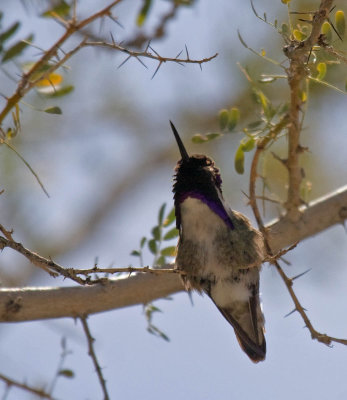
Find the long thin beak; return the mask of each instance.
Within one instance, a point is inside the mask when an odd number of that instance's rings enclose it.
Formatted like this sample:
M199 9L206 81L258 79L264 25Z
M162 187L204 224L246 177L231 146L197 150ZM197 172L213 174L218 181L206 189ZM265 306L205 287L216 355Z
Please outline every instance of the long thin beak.
M189 156L179 135L175 127L171 121L170 120L170 124L176 140L180 151L181 155L183 161L189 161Z

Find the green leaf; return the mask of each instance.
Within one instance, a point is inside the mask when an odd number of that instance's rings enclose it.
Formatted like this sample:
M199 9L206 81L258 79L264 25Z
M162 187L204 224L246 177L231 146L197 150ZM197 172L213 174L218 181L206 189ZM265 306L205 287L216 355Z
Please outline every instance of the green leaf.
M258 120L253 122L252 122L247 125L247 129L250 130L254 130L258 128L263 122L262 120Z
M59 376L63 376L67 378L74 378L75 374L71 369L61 369L58 373Z
M330 25L329 22L325 21L322 26L321 30L322 34L324 34L326 38L327 42L331 42L332 38L332 30Z
M164 203L160 208L158 215L158 225L161 226L162 226L163 222L165 209L166 207L166 203Z
M261 107L265 115L268 119L271 118L271 108L269 102L269 101L265 95L261 90L254 88L253 87L253 92L255 96L256 102L261 105Z
M344 37L346 24L345 21L345 16L343 11L342 10L338 10L335 15L335 23L337 32L338 32L342 39Z
M145 244L147 239L145 238L147 237L142 237L142 238L140 242L140 248L142 249L143 248Z
M282 23L281 28L281 34L289 37L290 35L290 31L289 27L286 23Z
M218 115L219 119L219 121L220 129L223 130L227 127L229 120L229 114L228 110L224 109L220 110Z
M172 229L165 234L163 239L165 240L169 240L174 238L178 236L179 234L179 232L177 228L174 228Z
M152 254L153 253L154 255L157 254L157 244L155 240L153 239L152 239L148 241L148 247Z
M148 15L152 2L152 0L144 0L143 5L137 17L136 24L140 27L143 25Z
M293 31L293 35L296 40L298 41L302 41L306 38L305 34L301 31L297 29L294 29Z
M167 216L163 223L163 226L166 227L172 224L175 220L175 208L173 207Z
M41 15L43 17L55 17L55 15L57 15L61 17L66 17L69 15L71 6L68 4L63 0L62 0L52 8Z
M252 150L254 148L255 144L255 139L252 137L250 137L246 139L248 140L244 140L244 139L241 141L242 149L243 152L248 152Z
M160 232L160 228L159 226L155 226L152 230L151 232L153 237L156 241L160 241L160 236L161 236Z
M208 141L208 138L205 136L200 134L197 134L193 135L192 139L191 139L193 143L200 144Z
M24 40L26 41L20 41L15 44L8 49L4 54L2 58L2 63L3 63L13 58L18 56L23 52L25 48L29 46L29 43L33 41L34 36L31 34Z
M161 255L167 257L174 257L176 254L176 246L169 246L171 247L167 247L161 250Z
M130 255L135 256L140 256L141 254L139 251L135 250L133 250Z
M244 172L244 158L243 144L241 144L238 148L235 154L235 158L234 163L236 172L240 174L243 174Z
M46 93L41 93L48 97L53 98L60 97L64 96L68 94L74 90L74 86L72 85L68 85L55 90L50 93L44 94Z
M221 134L219 133L210 133L206 134L207 141L210 141L215 139L221 136Z
M159 308L155 306L151 303L146 306L146 317L149 317L152 313L157 312L163 313L161 312L163 311Z
M16 22L10 26L7 30L0 34L0 46L7 40L12 36L13 36L20 26L20 22Z
M230 133L237 125L239 121L240 117L240 112L238 108L234 107L230 110L229 114L229 118L228 129Z
M52 106L54 107L50 107L43 110L45 112L51 114L55 114L60 115L62 114L62 110L57 106Z
M165 257L161 255L156 261L156 264L160 266L165 265L166 261Z
M327 68L326 63L322 62L320 62L317 66L316 68L318 72L316 79L321 80L323 80L326 74Z

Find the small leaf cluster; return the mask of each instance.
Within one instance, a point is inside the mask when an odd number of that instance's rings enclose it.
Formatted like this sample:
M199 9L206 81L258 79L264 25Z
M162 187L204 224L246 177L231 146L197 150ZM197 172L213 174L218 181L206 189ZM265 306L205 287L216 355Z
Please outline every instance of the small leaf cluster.
M166 203L164 203L160 208L158 214L158 222L151 230L151 235L149 238L143 237L140 242L140 246L139 250L133 250L130 254L140 258L140 263L143 267L143 251L146 244L151 254L154 255L154 260L153 265L161 266L167 264L167 258L171 258L175 256L176 252L176 246L166 246L162 249L162 244L178 237L178 230L172 226L175 220L175 212L174 208L165 216Z
M165 215L166 206L165 202L159 209L157 220L158 223L151 229L151 234L150 238L144 237L140 240L140 246L138 250L132 250L131 255L139 258L141 267L144 267L144 255L143 253L147 244L147 248L154 257L153 266L161 266L166 264L168 260L167 259L175 256L176 252L176 246L166 246L162 249L162 244L177 238L179 233L177 229L173 225L175 221L175 209L173 208ZM153 314L162 311L152 303L148 303L144 305L144 312L147 323L147 331L152 334L157 336L169 342L168 336L153 324Z
M5 29L0 31L0 47L1 63L3 64L15 58L22 54L24 50L28 47L33 40L34 37L33 34L28 35L25 39L20 40L11 45L7 45L7 42L12 39L19 29L21 24L18 20L11 25ZM0 13L0 24L2 23L3 15L4 14ZM0 25L1 29L3 27Z

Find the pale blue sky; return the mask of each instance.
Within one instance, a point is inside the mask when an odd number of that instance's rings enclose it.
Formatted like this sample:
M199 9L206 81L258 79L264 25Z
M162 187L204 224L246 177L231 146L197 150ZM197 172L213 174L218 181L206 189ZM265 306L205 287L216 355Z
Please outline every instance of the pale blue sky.
M192 105L195 113L215 113L238 92L245 82L235 62L249 60L250 55L238 41L236 29L240 29L248 43L259 50L263 46L274 57L279 41L269 42L271 30L254 17L248 2L217 1L212 3L200 1L191 9L182 9L177 19L169 25L168 39L154 46L163 55L176 55L187 43L191 57L201 58L219 52L219 57L201 70L196 66L163 65L154 80L150 79L156 65L148 61L149 72L133 59L117 71L123 56L86 49L68 64L73 68L66 78L76 84L76 90L59 104L63 110L63 117L24 111L20 146L47 186L52 198L46 198L23 166L15 177L24 185L21 192L22 212L30 215L26 231L21 229L20 214L5 225L15 229L19 239L26 244L30 229L41 232L42 240L52 243L59 241L74 223L74 218L82 218L99 197L102 182L120 179L125 169L134 167L139 160L150 159L153 151L174 145L167 121L172 118L186 139L199 128L179 125L183 115ZM207 298L193 295L193 308L186 293L175 295L172 301L162 300L157 303L164 313L155 316L155 322L170 338L172 342L167 343L147 333L141 307L134 307L89 317L90 327L96 340L96 349L112 399L255 399L346 399L347 391L345 364L347 349L339 345L329 348L312 340L299 315L282 318L294 307L282 283L272 267L264 266L261 278L261 288L266 320L267 360L257 365L252 364L239 348L232 329ZM80 324L64 319L31 323L3 324L0 328L0 372L33 384L50 382L59 360L61 336L65 336L72 352L65 365L77 372L74 380L60 379L54 395L60 399L102 399L101 390L86 348L85 339ZM287 257L293 265L285 270L292 276L312 267L312 272L295 282L295 288L317 330L334 336L347 338L346 288L347 242L345 231L340 225L302 243ZM171 187L174 159L170 159L160 170L145 179L139 186L128 192L106 221L82 247L57 260L65 266L91 266L98 255L100 265L137 263L129 254L155 223L158 209L163 202L172 205ZM308 117L312 129L304 131L303 143L310 146L312 159L324 165L324 183L320 188L317 176L317 193L322 194L346 183L346 97L327 90L327 96L313 102ZM252 217L241 190L247 191L247 178L237 176L233 167L233 155L239 136L208 148L196 148L187 141L187 148L209 153L222 168L226 198L232 201L232 206ZM31 10L22 31L37 30L37 44L47 48L61 31L60 27L37 18ZM278 1L278 13L269 7L272 1L254 1L259 12L268 11L269 18L280 15L283 21L286 17L285 7ZM131 31L133 16L122 4L121 15L125 30L112 27L121 38ZM24 12L20 1L4 6L8 24ZM65 285L71 283L52 280L39 271L30 285ZM129 119L139 119L139 123L127 124L119 117L122 112L128 112L131 104ZM8 399L29 399L22 392L12 391ZM12 254L5 250L0 256L9 260ZM11 198L11 188L5 188L7 199ZM167 3L158 0L158 7L164 9ZM20 257L14 257L13 262L20 266ZM3 91L11 93L10 83ZM42 100L31 97L38 105Z

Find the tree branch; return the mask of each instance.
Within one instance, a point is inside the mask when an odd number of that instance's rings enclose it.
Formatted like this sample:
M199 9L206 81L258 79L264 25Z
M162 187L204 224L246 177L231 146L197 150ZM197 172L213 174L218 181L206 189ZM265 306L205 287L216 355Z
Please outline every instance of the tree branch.
M54 400L52 396L48 393L47 393L42 389L38 389L30 386L24 383L19 382L8 377L2 374L0 374L0 380L4 381L9 388L14 387L18 388L35 395L41 398L44 398L50 400Z
M0 321L26 321L66 317L77 317L105 311L149 302L183 290L183 286L177 274L164 274L156 275L151 273L135 274L127 278L105 279L103 283L87 286L52 288L20 288L0 289ZM271 248L273 253L277 253L282 249L308 237L312 236L330 227L347 219L347 185L336 191L313 202L307 207L301 207L301 219L295 223L287 217L274 221L266 227Z
M288 157L286 165L289 173L289 183L287 200L285 205L287 210L288 215L291 219L298 220L300 216L298 208L302 203L300 195L300 186L302 179L302 170L299 163L299 157L302 152L302 148L300 145L300 135L301 131L300 116L300 111L302 103L300 92L302 89L302 84L307 78L307 61L312 48L319 40L322 25L329 15L333 0L322 0L318 11L315 12L312 19L312 28L310 36L306 40L299 42L295 40L291 40L290 44L283 49L290 62L290 65L287 71L288 78L288 82L290 89L290 109L289 113L290 119L290 123L288 127Z
M91 358L97 374L104 396L104 400L110 400L110 396L109 396L106 384L106 381L103 375L102 370L98 361L94 348L94 343L95 339L92 337L87 321L86 317L80 317L80 318L84 332L85 333L88 344L88 354Z

